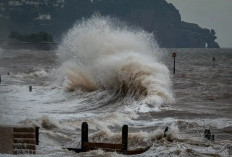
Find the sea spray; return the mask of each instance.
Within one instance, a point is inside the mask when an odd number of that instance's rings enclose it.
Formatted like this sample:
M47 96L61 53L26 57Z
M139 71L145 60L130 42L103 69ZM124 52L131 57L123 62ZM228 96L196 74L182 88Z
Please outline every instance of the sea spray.
M62 76L61 80L64 81L65 88L69 91L73 91L79 89L89 92L100 90L104 90L114 94L110 96L122 98L132 98L137 101L141 101L156 106L165 103L172 103L174 100L171 88L172 85L169 76L169 71L167 67L159 61L159 49L153 35L140 29L132 29L109 18L99 17L91 17L93 18L83 20L73 26L73 28L68 31L57 51L63 64L60 69L58 74Z

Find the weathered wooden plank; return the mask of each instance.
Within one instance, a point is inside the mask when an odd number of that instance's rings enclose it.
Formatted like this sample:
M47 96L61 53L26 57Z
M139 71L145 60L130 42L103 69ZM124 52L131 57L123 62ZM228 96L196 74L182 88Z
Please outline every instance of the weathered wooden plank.
M30 154L35 154L36 152L36 148L35 143L36 145L35 132L35 127L16 126L0 126L0 153L17 154L25 154L23 153Z
M12 142L17 143L21 143L32 144L36 144L36 140L33 138L25 138L27 139L21 138L14 138L14 141Z
M77 148L64 148L62 149L67 149L71 151L73 151L77 153L83 152L87 152L85 150Z
M14 154L36 154L36 151L34 150L30 150L24 149L26 150L19 149L15 149L13 153Z
M13 138L35 138L35 134L33 133L13 133Z
M14 132L29 132L34 133L35 132L35 128L33 127L17 127L19 128L15 127L14 130Z
M84 149L88 149L86 150L91 149L116 149L120 150L124 147L123 146L122 144L116 144L102 143L97 143L85 142L83 143Z
M15 149L23 149L36 150L36 146L32 144L14 144L13 147Z
M127 155L134 155L143 153L149 150L150 148L151 147L147 147L145 148L140 148L133 150L128 150L124 151L124 150L117 152L120 153Z

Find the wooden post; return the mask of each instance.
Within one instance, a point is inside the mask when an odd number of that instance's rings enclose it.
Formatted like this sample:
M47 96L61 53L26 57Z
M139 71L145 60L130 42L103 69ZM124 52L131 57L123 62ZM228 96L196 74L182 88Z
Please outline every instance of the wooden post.
M211 139L211 134L210 129L205 129L204 133L204 137L209 140Z
M123 149L121 150L127 150L128 148L128 125L123 125L122 130L122 141Z
M32 90L32 86L29 86L29 92L33 91Z
M167 137L168 129L168 127L166 127L164 131L164 137Z
M36 145L39 145L39 128L41 127L35 127L35 131L36 139Z
M175 75L175 56L174 59L174 63L173 72Z
M214 56L212 60L213 62L213 67L215 64L215 60L216 60Z
M211 137L211 141L214 141L214 133Z
M176 53L172 53L172 56L174 60L173 69L173 74L175 74L175 61Z
M85 150L84 146L84 142L88 142L88 126L87 122L83 122L82 125L81 140L81 149L84 150Z

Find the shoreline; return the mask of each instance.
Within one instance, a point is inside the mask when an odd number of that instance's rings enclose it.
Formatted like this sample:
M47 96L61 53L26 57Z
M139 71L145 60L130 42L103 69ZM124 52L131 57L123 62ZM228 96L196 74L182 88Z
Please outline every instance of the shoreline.
M4 40L0 41L0 48L7 50L15 50L20 49L37 50L55 50L58 46L61 43L55 42L12 42ZM169 48L161 47L160 49L178 50L193 49L202 49L200 50L206 49L204 50L222 49L226 50L232 49L232 48L227 47L213 48L181 48Z
M59 44L60 43L54 42L36 42L38 43L34 42L14 42L4 41L0 41L0 47L4 49L11 50L21 49L38 50L55 50Z

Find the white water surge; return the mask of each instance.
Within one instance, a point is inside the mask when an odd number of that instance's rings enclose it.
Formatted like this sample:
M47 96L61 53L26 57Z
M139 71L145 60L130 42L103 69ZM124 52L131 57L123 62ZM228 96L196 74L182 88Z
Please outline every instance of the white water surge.
M58 50L63 62L64 62L59 72L63 73L62 77L65 78L65 86L68 91L73 91L77 89L90 92L92 91L103 90L114 93L114 96L127 97L137 100L142 100L147 103L156 107L164 103L172 103L174 100L171 89L171 84L167 67L158 60L157 54L159 50L153 37L153 35L138 29L131 29L108 18L92 17L91 19L80 21L82 22L76 24L67 34L64 38L62 43Z

